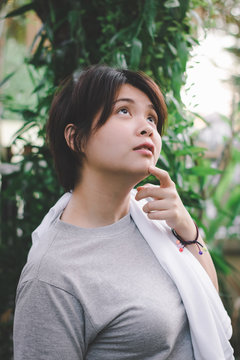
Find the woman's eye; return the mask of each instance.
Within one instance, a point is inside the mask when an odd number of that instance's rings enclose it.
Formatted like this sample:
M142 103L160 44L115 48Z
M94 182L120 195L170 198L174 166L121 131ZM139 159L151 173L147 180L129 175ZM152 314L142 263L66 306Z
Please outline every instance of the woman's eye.
M157 122L156 118L154 116L150 116L146 119L150 122L156 124Z
M127 114L130 112L125 108L121 108L123 109L118 110L118 113L121 114Z

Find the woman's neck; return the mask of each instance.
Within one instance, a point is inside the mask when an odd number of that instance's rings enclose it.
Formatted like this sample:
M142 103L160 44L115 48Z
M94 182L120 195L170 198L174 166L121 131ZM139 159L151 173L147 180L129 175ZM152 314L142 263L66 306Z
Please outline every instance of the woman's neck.
M80 183L74 188L71 199L63 213L61 219L65 222L78 226L86 228L91 228L109 225L116 222L126 215L129 211L130 191L136 182L129 183L129 178L120 180L119 176L112 175L104 176L100 174L88 174L84 172L84 176L82 176Z

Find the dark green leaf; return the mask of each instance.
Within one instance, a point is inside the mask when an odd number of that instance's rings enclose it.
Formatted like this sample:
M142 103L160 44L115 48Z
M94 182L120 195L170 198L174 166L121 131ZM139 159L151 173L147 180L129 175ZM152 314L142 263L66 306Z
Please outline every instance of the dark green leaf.
M120 30L110 39L109 44L112 46L117 40L119 41L124 39L125 40L134 32L135 34L137 27L138 29L139 23L138 19L132 22L131 25Z
M133 39L131 52L130 61L130 65L131 69L137 69L141 59L142 47L142 42L138 39L134 38L136 39Z
M35 6L34 2L31 3L27 4L26 4L17 9L14 10L7 14L4 18L8 18L16 16L21 15L31 10L34 10Z
M36 121L31 121L30 123L30 121L26 123L13 135L14 139L20 138L21 137L23 133L25 133L30 129L36 126L37 126Z
M7 75L4 79L0 81L0 87L2 87L11 77L15 75L16 71L17 70L14 71Z
M155 20L157 8L156 10L156 4L155 0L146 0L145 3L144 8L144 12L143 14L146 25L147 28L150 36L151 36L152 40L154 40L154 36L156 29Z
M30 53L32 51L36 43L36 42L42 34L44 30L45 26L46 25L42 25L41 27L34 37L34 38L31 45L30 49Z

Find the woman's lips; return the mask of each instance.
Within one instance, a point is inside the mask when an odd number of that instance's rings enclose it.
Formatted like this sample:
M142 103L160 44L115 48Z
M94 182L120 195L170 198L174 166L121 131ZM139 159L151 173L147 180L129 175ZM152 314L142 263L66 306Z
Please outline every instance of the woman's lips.
M142 148L138 149L134 150L134 151L144 155L153 156L153 154L149 149L145 148Z
M149 143L143 143L139 145L133 149L135 151L141 154L145 155L152 156L154 152L154 148L153 144Z

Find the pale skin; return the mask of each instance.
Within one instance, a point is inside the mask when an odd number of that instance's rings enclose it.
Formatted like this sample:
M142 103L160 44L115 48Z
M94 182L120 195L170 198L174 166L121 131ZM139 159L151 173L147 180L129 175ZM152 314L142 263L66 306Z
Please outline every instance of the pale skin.
M141 91L130 85L126 84L121 87L116 99L113 112L107 121L102 127L92 134L82 150L85 156L81 170L81 178L75 186L71 199L64 211L61 220L82 227L91 228L109 225L119 220L129 212L130 190L149 174L154 175L160 182L159 186L148 184L138 188L136 200L152 197L153 201L149 202L143 207L143 211L147 213L149 219L163 220L181 236L185 240L195 240L196 232L195 225L190 215L184 206L178 194L174 183L167 172L155 166L161 150L161 138L157 130L157 115L148 97ZM198 249L194 244L187 248L198 260L206 270L217 290L218 286L216 272L210 255L207 251L202 255L198 255ZM74 148L70 136L73 125L69 123L65 130L65 137L69 147ZM144 147L139 149L139 145L144 143L152 146L151 152ZM199 236L199 241L204 245L203 239Z

